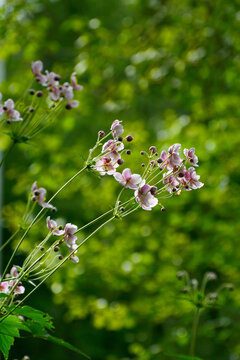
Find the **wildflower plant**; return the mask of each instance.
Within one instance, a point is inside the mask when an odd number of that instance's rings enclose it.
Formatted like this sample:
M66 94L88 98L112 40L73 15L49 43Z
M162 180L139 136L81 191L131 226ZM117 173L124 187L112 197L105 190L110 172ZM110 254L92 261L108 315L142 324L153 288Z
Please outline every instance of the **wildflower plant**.
M195 170L198 165L198 159L194 148L186 149L180 154L181 144L174 144L166 151L159 152L156 146L152 145L147 151L143 150L141 154L144 162L135 165L138 170L128 168L125 164L132 150L128 149L128 144L135 141L131 135L124 135L124 129L122 121L114 120L108 132L102 130L98 131L96 143L90 150L83 167L61 186L51 198L46 199L47 189L38 186L37 179L31 187L29 183L29 194L25 212L17 232L4 242L0 252L14 239L18 239L17 244L1 275L0 286L0 330L0 348L6 360L15 337L19 336L19 331L26 331L77 351L74 347L52 336L49 332L53 328L51 318L34 309L24 305L26 299L30 297L44 282L69 260L75 265L81 260L77 255L78 249L97 232L108 223L124 218L128 215L140 209L150 211L158 205L164 211L164 199L174 196L180 196L181 192L199 189L203 186ZM27 141L33 136L44 129L64 108L69 110L80 105L74 97L74 90L82 90L82 86L78 85L75 72L71 75L70 82L61 82L61 76L53 72L43 71L43 65L41 61L32 62L32 73L40 89L30 89L21 101L14 104L13 99L8 99L1 105L0 112L2 116L1 125L6 126L12 126L15 122L19 123L19 127L12 127L8 133L12 137L13 144ZM111 209L81 227L70 222L60 226L53 217L57 209L52 203L56 196L76 178L86 170L100 177L109 176L119 184L119 192ZM22 244L31 230L43 217L46 224L43 231L43 237L26 257L22 264L16 266L15 258ZM79 232L83 233L84 229L91 226L93 231L79 242L78 236ZM27 105L24 100L31 98ZM38 322L37 327L32 324Z
M206 309L211 308L216 308L220 306L219 299L222 294L224 290L232 291L235 289L231 283L224 283L219 286L215 291L207 291L207 286L209 282L217 280L217 275L213 272L206 272L203 277L202 282L199 284L198 280L194 278L191 279L187 271L186 270L177 272L177 277L183 284L181 291L183 295L181 298L185 301L191 303L194 309L192 329L189 356L176 356L176 358L186 360L190 360L199 359L195 357L195 352L197 337L197 332L199 325L200 316L202 312Z

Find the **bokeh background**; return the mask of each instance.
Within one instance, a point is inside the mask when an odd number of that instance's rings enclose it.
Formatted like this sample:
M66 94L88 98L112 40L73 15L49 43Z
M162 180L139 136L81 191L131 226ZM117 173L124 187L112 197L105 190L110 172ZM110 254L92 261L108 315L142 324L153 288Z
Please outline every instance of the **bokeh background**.
M201 190L189 192L164 201L167 211L163 213L158 207L151 212L139 211L121 221L116 221L103 229L80 250L80 261L77 265L70 263L60 270L28 303L54 316L57 335L78 346L95 360L166 359L169 353L188 354L193 309L189 304L179 299L180 284L176 277L177 270L185 269L200 281L207 270L216 272L218 279L212 290L223 282L232 282L236 288L233 293L223 296L221 308L205 310L201 318L197 344L197 355L204 360L238 360L240 356L240 309L239 193L240 165L239 154L240 136L239 127L240 105L240 12L239 1L151 0L51 0L9 0L0 8L0 57L5 64L6 80L0 84L4 97L18 98L31 80L30 62L41 58L47 68L68 77L74 68L84 89L79 96L80 105L78 109L65 113L28 145L19 145L11 154L4 168L4 236L5 240L15 230L23 212L29 189L35 180L52 194L82 166L88 150L95 142L97 131L108 129L114 119L123 119L126 133L135 136L131 147L133 154L124 160L137 172L141 169L139 151L155 145L161 150L177 142L186 148L195 147L200 160L199 174L205 185ZM60 209L55 217L82 225L111 207L119 190L118 184L108 175L100 180L87 172L67 188L53 203ZM20 339L12 351L10 359L20 358L27 353L33 360L67 359L80 359L77 355L54 345L35 339ZM46 233L44 220L28 236L16 261L21 262L26 254ZM9 144L9 138L1 133L1 149L6 150ZM11 248L4 253L3 264L7 261Z

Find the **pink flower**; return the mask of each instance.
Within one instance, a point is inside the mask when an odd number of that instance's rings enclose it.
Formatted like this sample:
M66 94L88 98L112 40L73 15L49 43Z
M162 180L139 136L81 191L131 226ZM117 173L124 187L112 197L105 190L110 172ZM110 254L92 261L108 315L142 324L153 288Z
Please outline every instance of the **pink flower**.
M121 151L124 149L124 144L121 142L114 140L109 140L104 144L102 148L102 154L103 152L104 156L109 157L114 160L117 160L121 157L119 153Z
M54 206L50 204L45 202L46 198L46 192L47 192L45 188L37 188L37 182L34 182L32 186L31 190L33 194L32 200L37 202L40 206L44 208L48 208L52 210L52 211L56 211L57 210Z
M152 186L146 184L142 186L135 191L135 196L136 200L144 210L150 210L158 204L158 199L156 198L151 194L151 190Z
M185 176L186 183L185 190L189 190L188 191L193 189L194 190L200 188L205 185L203 183L199 181L200 177L200 176L196 174L195 168L191 167L187 170L189 171L186 171Z
M0 285L0 293L8 294L9 292L9 282L3 281L5 282L1 282Z
M181 165L181 160L179 154L179 150L181 146L181 144L175 144L168 148L168 154L164 151L161 152L160 159L160 167L164 167L169 170L170 170L177 166ZM164 163L162 166L161 162L165 162Z
M58 229L58 225L56 221L50 219L50 216L48 216L46 220L48 229L52 232L53 235L60 236L64 234L65 232L64 230L60 230Z
M197 162L198 164L198 157L194 154L195 150L195 148L190 148L192 149L187 150L189 149L184 149L184 154L191 165L198 167Z
M121 124L122 121L116 120L112 123L111 128L113 135L114 139L115 138L123 134L124 130L122 125Z
M114 163L113 160L109 158L105 157L98 159L94 158L93 161L96 161L96 165L95 163L94 168L95 169L101 174L99 175L104 175L106 174L111 175L115 173L116 172L116 168L119 166L116 160Z
M43 65L42 61L38 60L39 61L32 62L31 67L33 74L38 82L40 82L42 86L47 86L47 76L41 73L43 69Z
M79 85L77 82L76 76L76 72L74 72L73 74L72 72L71 79L71 83L74 89L78 91L82 90L83 88L83 86Z
M17 278L19 275L19 274L18 270L16 266L13 266L10 271L10 275L7 277L16 278L16 280L10 280L9 283L9 287L11 291L11 288L14 288L14 292L13 290L14 295L16 295L23 294L25 291L25 287L19 282L17 286L15 288L15 286L17 282Z
M132 174L130 169L128 168L127 168L123 170L122 174L117 172L114 174L113 175L116 180L122 185L127 188L133 189L137 189L138 188L137 184L139 184L142 180L141 176L137 174Z
M13 100L11 99L7 99L9 100L5 101L3 106L0 106L0 115L4 113L7 115L7 122L12 122L23 121L19 112L20 111L18 111L14 109L15 105Z
M176 187L179 187L179 183L175 177L176 176L171 175L170 176L171 172L167 173L166 172L163 176L163 183L166 185L168 185L166 189L169 193L173 193L171 192L176 191Z
M65 226L64 232L64 236L63 237L66 243L70 245L74 245L77 239L77 235L76 237L74 234L77 230L78 229L76 225L69 223L68 222Z

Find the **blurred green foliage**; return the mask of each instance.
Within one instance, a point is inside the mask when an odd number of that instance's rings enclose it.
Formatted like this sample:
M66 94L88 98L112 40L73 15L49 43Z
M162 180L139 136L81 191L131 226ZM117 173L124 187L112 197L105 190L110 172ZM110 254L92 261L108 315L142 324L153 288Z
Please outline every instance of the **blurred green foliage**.
M151 212L140 211L121 221L115 221L92 238L80 251L80 261L78 265L70 263L59 271L28 303L54 316L57 329L56 335L78 346L95 360L165 359L168 353L188 354L193 308L178 298L180 286L176 279L176 272L183 267L199 280L209 270L217 273L220 284L225 281L234 283L236 291L222 300L223 306L217 310L207 310L201 318L196 355L207 360L236 360L240 358L239 326L240 310L239 272L240 268L239 237L240 223L239 193L240 165L239 154L240 136L239 127L240 55L240 20L239 1L175 0L81 0L8 0L0 14L0 58L5 61L7 78L1 85L1 93L17 100L31 80L30 61L41 59L49 70L55 71L67 78L73 69L77 70L79 81L85 87L79 96L80 107L56 119L55 123L36 138L31 145L19 145L10 156L4 170L5 184L4 189L5 239L16 229L27 198L27 191L35 180L52 194L82 166L88 150L94 143L98 129L106 130L115 118L122 119L127 133L134 135L133 154L124 163L139 172L142 160L139 151L155 144L161 150L176 142L187 148L194 146L200 159L199 173L205 185L201 190L189 192L165 201L166 212L155 209ZM119 189L118 184L109 176L99 179L86 172L67 188L54 202L59 210L56 217L82 225L112 207ZM79 358L54 346L36 341L22 340L17 342L11 358L20 357L27 353L33 360ZM46 234L44 222L32 230L22 247L22 253L17 260L21 262L25 253ZM1 146L4 151L8 146L8 137L1 137ZM7 250L4 257L4 263L10 254ZM81 239L88 232L80 234Z

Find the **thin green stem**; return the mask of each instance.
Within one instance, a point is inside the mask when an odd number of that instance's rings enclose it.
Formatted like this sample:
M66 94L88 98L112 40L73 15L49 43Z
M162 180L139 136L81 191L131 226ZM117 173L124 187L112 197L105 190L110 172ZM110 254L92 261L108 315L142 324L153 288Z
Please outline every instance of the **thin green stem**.
M6 246L10 243L10 242L16 235L20 230L22 228L19 227L9 238L0 248L0 253L5 247Z
M0 323L11 314L15 311L15 309L19 307L30 295L40 287L43 282L44 282L58 270L58 268L62 266L69 258L72 255L91 237L103 227L114 219L115 217L113 216L102 224L89 235L79 244L77 248L65 257L49 274L33 289L20 301L17 303L15 307L8 312L8 314L7 314L0 319Z
M6 161L7 157L12 150L15 145L15 144L14 140L11 145L9 147L5 152L0 163L0 167L2 166L5 161Z
M194 360L195 350L196 343L197 331L199 322L200 314L200 309L198 308L196 308L194 314L192 329L192 334L191 338L190 351L189 353L192 358L192 360Z
M23 241L27 235L33 225L46 208L42 208L35 217L30 224L24 233L13 252L9 260L2 276L2 278L4 278L9 267L11 263L13 258L21 245ZM47 203L50 203L66 186L70 183L87 168L85 166L80 170L73 176L61 187L59 189L50 199Z

